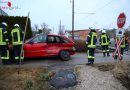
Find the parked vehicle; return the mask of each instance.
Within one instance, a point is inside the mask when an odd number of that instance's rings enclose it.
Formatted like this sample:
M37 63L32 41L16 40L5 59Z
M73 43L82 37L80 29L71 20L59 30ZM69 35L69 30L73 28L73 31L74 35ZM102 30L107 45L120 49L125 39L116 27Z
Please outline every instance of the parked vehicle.
M75 53L74 42L70 39L65 36L56 35L52 34L44 35L45 34L42 34L38 35L26 41L26 43L24 45L24 54L25 58L28 57L36 57L51 56L58 56L63 60L68 60L70 59L70 55L76 54Z

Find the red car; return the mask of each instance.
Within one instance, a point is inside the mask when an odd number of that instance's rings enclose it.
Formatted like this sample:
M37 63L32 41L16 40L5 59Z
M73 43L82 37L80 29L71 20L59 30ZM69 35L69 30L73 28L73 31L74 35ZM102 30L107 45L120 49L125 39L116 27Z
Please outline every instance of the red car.
M55 35L51 34L46 35L42 34L41 34L39 35L38 35L26 41L26 43L24 45L24 54L25 58L28 57L34 57L49 56L58 56L62 59L64 60L68 60L70 59L70 55L73 55L75 53L74 42L70 39L64 36Z

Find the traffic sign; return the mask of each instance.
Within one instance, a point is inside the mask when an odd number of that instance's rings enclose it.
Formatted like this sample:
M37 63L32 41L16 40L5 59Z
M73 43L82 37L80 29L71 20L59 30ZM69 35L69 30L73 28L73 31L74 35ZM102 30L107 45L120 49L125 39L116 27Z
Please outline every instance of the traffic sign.
M118 28L122 28L125 24L126 20L126 17L124 13L120 13L117 19L117 24Z
M116 47L115 52L114 50L112 57L113 55L113 59L116 54L117 53L120 60L122 60L121 51L120 50L120 46L124 39L122 37L118 42L117 38L114 38L114 39L116 43Z

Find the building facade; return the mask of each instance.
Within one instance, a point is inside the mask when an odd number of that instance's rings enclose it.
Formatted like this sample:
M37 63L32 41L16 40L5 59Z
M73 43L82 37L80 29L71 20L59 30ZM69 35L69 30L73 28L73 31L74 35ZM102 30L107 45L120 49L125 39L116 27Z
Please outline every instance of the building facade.
M75 30L74 33L74 39L86 40L87 38L87 36L90 31L89 29L85 29L83 30ZM67 33L69 38L72 38L72 31L66 31L66 33Z

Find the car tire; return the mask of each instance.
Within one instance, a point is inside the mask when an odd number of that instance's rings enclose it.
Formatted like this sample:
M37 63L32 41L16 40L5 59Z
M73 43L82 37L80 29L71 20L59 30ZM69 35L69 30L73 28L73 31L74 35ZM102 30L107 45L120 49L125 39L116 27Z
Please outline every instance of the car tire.
M65 61L71 60L70 59L70 55L68 51L61 51L59 54L60 58Z

